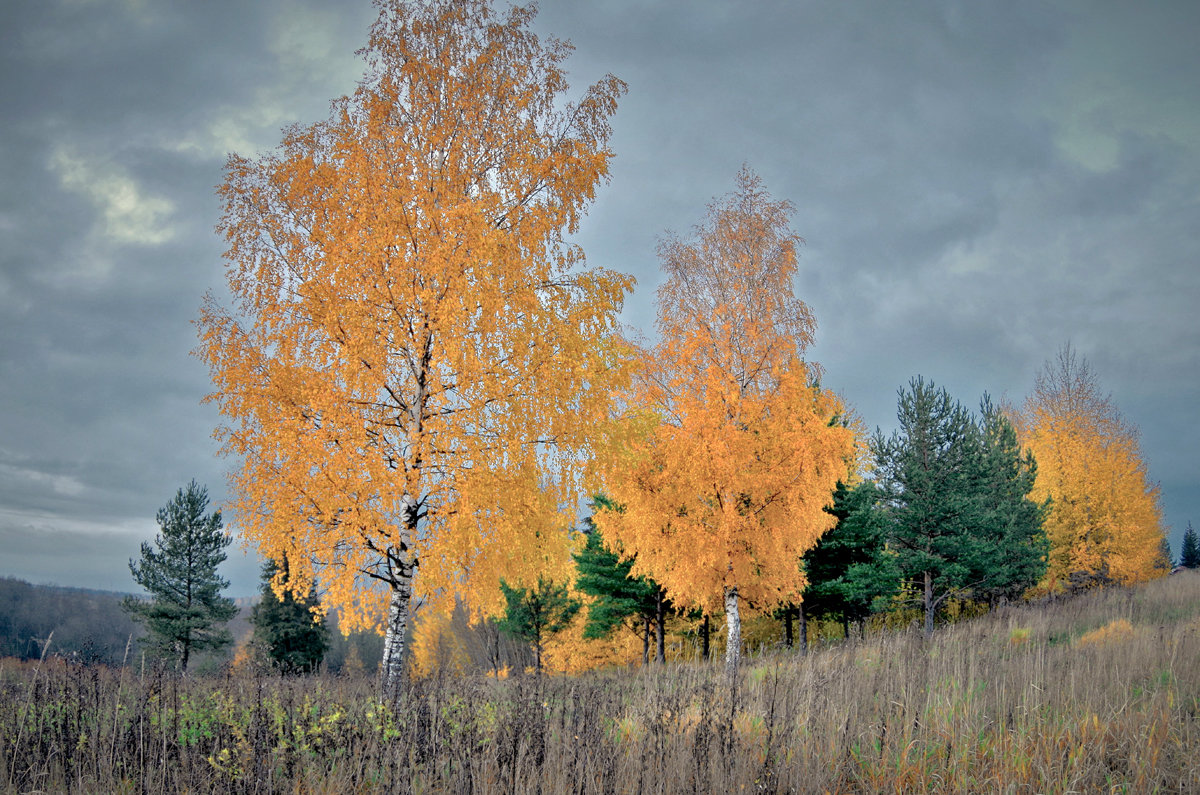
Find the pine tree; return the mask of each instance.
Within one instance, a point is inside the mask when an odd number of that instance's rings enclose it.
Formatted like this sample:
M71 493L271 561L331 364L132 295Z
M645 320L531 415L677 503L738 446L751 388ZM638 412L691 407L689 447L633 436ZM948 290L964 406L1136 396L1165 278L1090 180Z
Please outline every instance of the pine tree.
M500 587L506 601L506 610L504 616L496 622L498 627L505 635L530 643L534 652L536 672L541 673L544 645L548 637L565 629L582 606L580 601L571 597L567 584L556 584L539 576L537 587L532 589L511 587L501 580Z
M601 530L590 517L585 520L587 540L585 546L575 556L577 570L576 587L581 591L594 597L594 601L588 605L584 638L593 639L609 636L614 629L631 619L640 626L643 634L643 663L648 663L651 625L655 626L656 644L656 661L663 662L665 658L663 623L665 608L664 591L652 580L643 576L631 577L633 559L625 559L605 546ZM607 501L597 497L597 503L608 505Z
M984 397L980 421L945 391L917 376L900 395L898 415L900 429L888 440L877 433L874 443L883 492L890 514L889 535L902 576L922 592L926 636L932 633L935 613L949 596L982 598L993 601L1017 595L1035 583L1045 570L1046 542L1040 529L1044 508L1028 500L1037 470L1032 456L1021 453L1012 424Z
M900 577L894 556L886 550L887 524L878 504L881 495L873 482L864 481L853 488L839 482L833 496L833 504L826 510L837 518L837 523L804 558L804 567L809 583L804 594L804 607L809 617L838 618L845 625L861 622L873 612L877 603L890 597L898 590Z
M985 542L982 547L984 558L979 582L972 587L973 595L991 602L1016 598L1039 581L1045 573L1049 542L1043 529L1043 521L1049 509L1048 500L1038 505L1030 497L1036 481L1037 466L1032 454L1021 450L1014 426L1000 409L994 406L986 394L982 400L979 420L978 479L975 484L979 511L976 532Z
M269 561L263 568L262 597L252 612L251 620L254 627L254 637L262 645L273 664L282 674L289 675L316 672L329 648L329 632L323 616L314 610L320 606L314 583L304 598L298 599L295 594L285 588L280 596L271 584L278 578L282 583L286 581L286 568L281 572L275 561Z
M1191 569L1200 569L1200 539L1189 521L1183 537L1180 556L1179 565Z
M919 377L911 381L908 391L901 390L898 410L899 430L886 440L877 432L874 442L881 487L890 513L889 537L896 552L901 575L922 591L926 635L932 634L935 613L944 600L970 582L971 568L964 564L974 556L968 530L973 512L969 482L974 429L969 413L945 391Z
M175 657L179 671L185 673L193 651L220 649L232 643L232 637L223 624L235 616L238 610L233 601L219 594L229 583L217 574L217 566L226 559L225 549L232 539L222 532L221 512L205 513L209 501L206 489L193 480L156 514L160 531L153 544L142 542L140 561L130 560L130 569L135 581L151 594L148 602L127 597L122 606L134 619L145 624L150 634L143 641L153 653L163 657Z

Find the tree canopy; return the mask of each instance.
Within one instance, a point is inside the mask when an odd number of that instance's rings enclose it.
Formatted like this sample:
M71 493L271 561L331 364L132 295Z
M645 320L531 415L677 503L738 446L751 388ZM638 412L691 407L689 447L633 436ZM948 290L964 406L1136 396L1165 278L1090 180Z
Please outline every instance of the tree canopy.
M793 205L771 198L756 175L743 167L732 192L714 201L691 239L667 238L658 250L667 279L659 289L657 320L661 343L643 352L638 376L626 401L649 430L615 461L605 492L622 510L600 510L597 515L609 541L634 562L633 573L654 578L678 608L697 607L708 613L723 603L727 629L727 665L732 671L740 656L739 596L763 608L798 600L805 584L798 560L834 522L824 510L838 480L846 477L855 446L854 432L835 421L845 410L836 395L813 384L818 370L802 358L816 327L810 309L792 293L799 237L789 228Z
M1045 525L1050 544L1046 585L1052 589L1077 588L1090 584L1111 582L1132 583L1160 575L1156 566L1164 533L1157 485L1150 482L1141 456L1136 428L1123 418L1110 396L1103 395L1088 363L1067 344L1053 362L1046 362L1036 379L1035 386L1018 417L1022 443L1039 462L1033 497L1051 502Z
M1200 569L1200 539L1189 521L1183 537L1179 561L1179 565L1191 569Z
M898 589L900 578L894 555L886 547L888 526L879 503L881 496L873 481L863 481L852 487L839 482L827 511L836 518L837 524L804 556L804 568L808 581L803 600L804 609L810 616L836 618L847 624L864 620Z
M1037 581L1044 569L1045 548L1041 527L1041 508L1028 498L1036 469L1034 460L1020 451L1013 428L985 396L979 421L944 389L918 376L898 395L898 429L891 437L875 436L876 470L889 514L888 538L901 575L920 591L926 635L932 633L937 609L952 596L992 599L1019 594Z
M315 584L305 596L299 597L282 585L286 582L286 574L275 561L269 561L263 566L261 598L252 611L251 620L254 627L254 637L262 646L269 660L282 673L288 675L317 672L329 646L329 632L322 614Z
M367 72L354 94L335 100L328 120L287 129L277 150L256 157L230 156L220 190L232 311L210 296L202 309L200 354L210 366L225 453L237 459L232 501L240 531L270 559L288 561L290 587L304 595L317 573L347 627L386 625L383 689L398 696L410 599L439 600L447 610L458 593L479 613L503 610L498 580L533 583L547 559L570 565L566 534L545 532L547 515L568 526L587 463L603 440L612 392L624 382L624 349L613 334L630 276L584 266L583 252L567 240L609 172L609 119L626 86L609 74L570 103L563 65L571 46L532 32L533 6L495 11L487 0L382 1L364 50Z
M577 589L594 598L587 606L587 619L583 634L583 639L596 639L609 636L614 630L631 619L641 626L643 642L643 663L648 662L651 625L656 629L656 660L664 662L664 594L662 588L650 578L632 575L633 559L623 558L606 545L601 528L594 521L592 516L585 520L586 544L575 555ZM607 509L617 508L607 498L597 495L593 505Z
M535 586L529 587L512 587L502 581L501 589L506 601L506 611L497 622L498 628L508 636L529 642L534 652L536 673L542 672L544 645L549 637L566 629L582 605L580 601L571 596L569 586L565 583L557 583L540 577Z

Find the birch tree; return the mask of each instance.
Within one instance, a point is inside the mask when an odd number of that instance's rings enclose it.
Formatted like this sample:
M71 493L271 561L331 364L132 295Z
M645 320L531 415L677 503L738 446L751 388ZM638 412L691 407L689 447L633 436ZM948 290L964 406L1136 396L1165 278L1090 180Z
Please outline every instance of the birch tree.
M1157 485L1151 482L1141 455L1137 428L1124 418L1110 396L1103 394L1088 362L1067 345L1039 371L1034 389L1017 418L1021 442L1039 462L1032 495L1039 500L1051 501L1045 524L1050 546L1046 585L1053 590L1114 582L1137 583L1160 575L1156 566L1164 530Z
M757 176L743 167L733 192L714 201L691 239L667 238L658 251L667 278L658 293L657 325L662 342L643 352L639 374L628 398L650 430L612 467L606 492L615 507L596 513L608 540L634 562L631 574L648 576L661 585L677 608L724 609L727 631L726 667L734 672L740 656L741 606L744 601L763 609L800 600L805 583L799 559L835 521L826 511L838 480L846 478L855 447L854 431L835 421L845 410L835 394L814 385L818 370L801 357L813 338L815 323L809 307L793 295L799 238L790 228L793 205L772 199Z
M231 479L237 528L269 558L287 561L291 589L304 595L318 572L326 605L340 610L343 629L384 625L383 693L394 700L400 692L408 619L414 598L446 603L459 593L480 613L496 614L504 608L498 583L533 584L547 559L571 564L566 535L545 528L571 526L586 463L601 438L613 389L622 385L624 353L614 339L615 320L632 278L585 265L581 250L567 241L610 168L609 121L626 86L609 74L570 103L563 64L571 45L553 38L539 39L530 28L533 6L494 11L487 0L381 1L364 50L366 72L355 93L335 100L328 120L287 129L277 149L255 157L230 155L220 190L231 310L210 295L201 310L199 355L210 365L224 451L239 463Z

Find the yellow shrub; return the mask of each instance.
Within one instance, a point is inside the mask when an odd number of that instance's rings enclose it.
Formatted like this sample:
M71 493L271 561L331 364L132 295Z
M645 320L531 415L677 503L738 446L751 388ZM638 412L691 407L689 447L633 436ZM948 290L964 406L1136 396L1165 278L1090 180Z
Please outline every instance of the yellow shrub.
M545 643L543 664L548 671L571 674L609 667L621 667L641 661L641 641L631 633L622 629L616 630L610 638L584 639L583 634L586 623L586 605L576 615L569 626L560 633L549 638Z

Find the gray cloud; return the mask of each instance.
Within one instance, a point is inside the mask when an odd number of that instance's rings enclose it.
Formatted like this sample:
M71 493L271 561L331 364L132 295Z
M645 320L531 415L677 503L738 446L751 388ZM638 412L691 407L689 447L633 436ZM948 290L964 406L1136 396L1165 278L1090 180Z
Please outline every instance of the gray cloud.
M774 194L796 203L795 229L806 238L796 292L814 307L820 326L813 355L870 425L892 426L896 389L918 372L943 383L970 405L985 391L1021 401L1042 361L1068 338L1087 356L1128 417L1142 427L1144 450L1178 540L1187 519L1200 520L1194 405L1200 404L1200 327L1190 320L1199 297L1200 59L1191 40L1200 18L1194 4L1045 3L583 3L545 3L536 27L575 42L569 75L578 89L612 71L631 85L614 121L614 170L578 236L593 263L633 273L640 281L624 312L627 323L652 331L657 238L670 229L684 234L747 161ZM284 124L320 119L332 98L353 88L371 4L254 3L161 4L63 1L15 4L0 27L0 179L7 188L0 197L0 533L9 574L71 582L83 568L106 568L119 583L140 539L153 534L153 513L190 477L207 483L216 501L224 496L223 469L209 435L218 418L200 399L210 387L202 364L189 356L200 295L222 284L216 196L224 154L270 147ZM238 595L254 591L252 564L234 579ZM56 577L44 554L63 552Z

